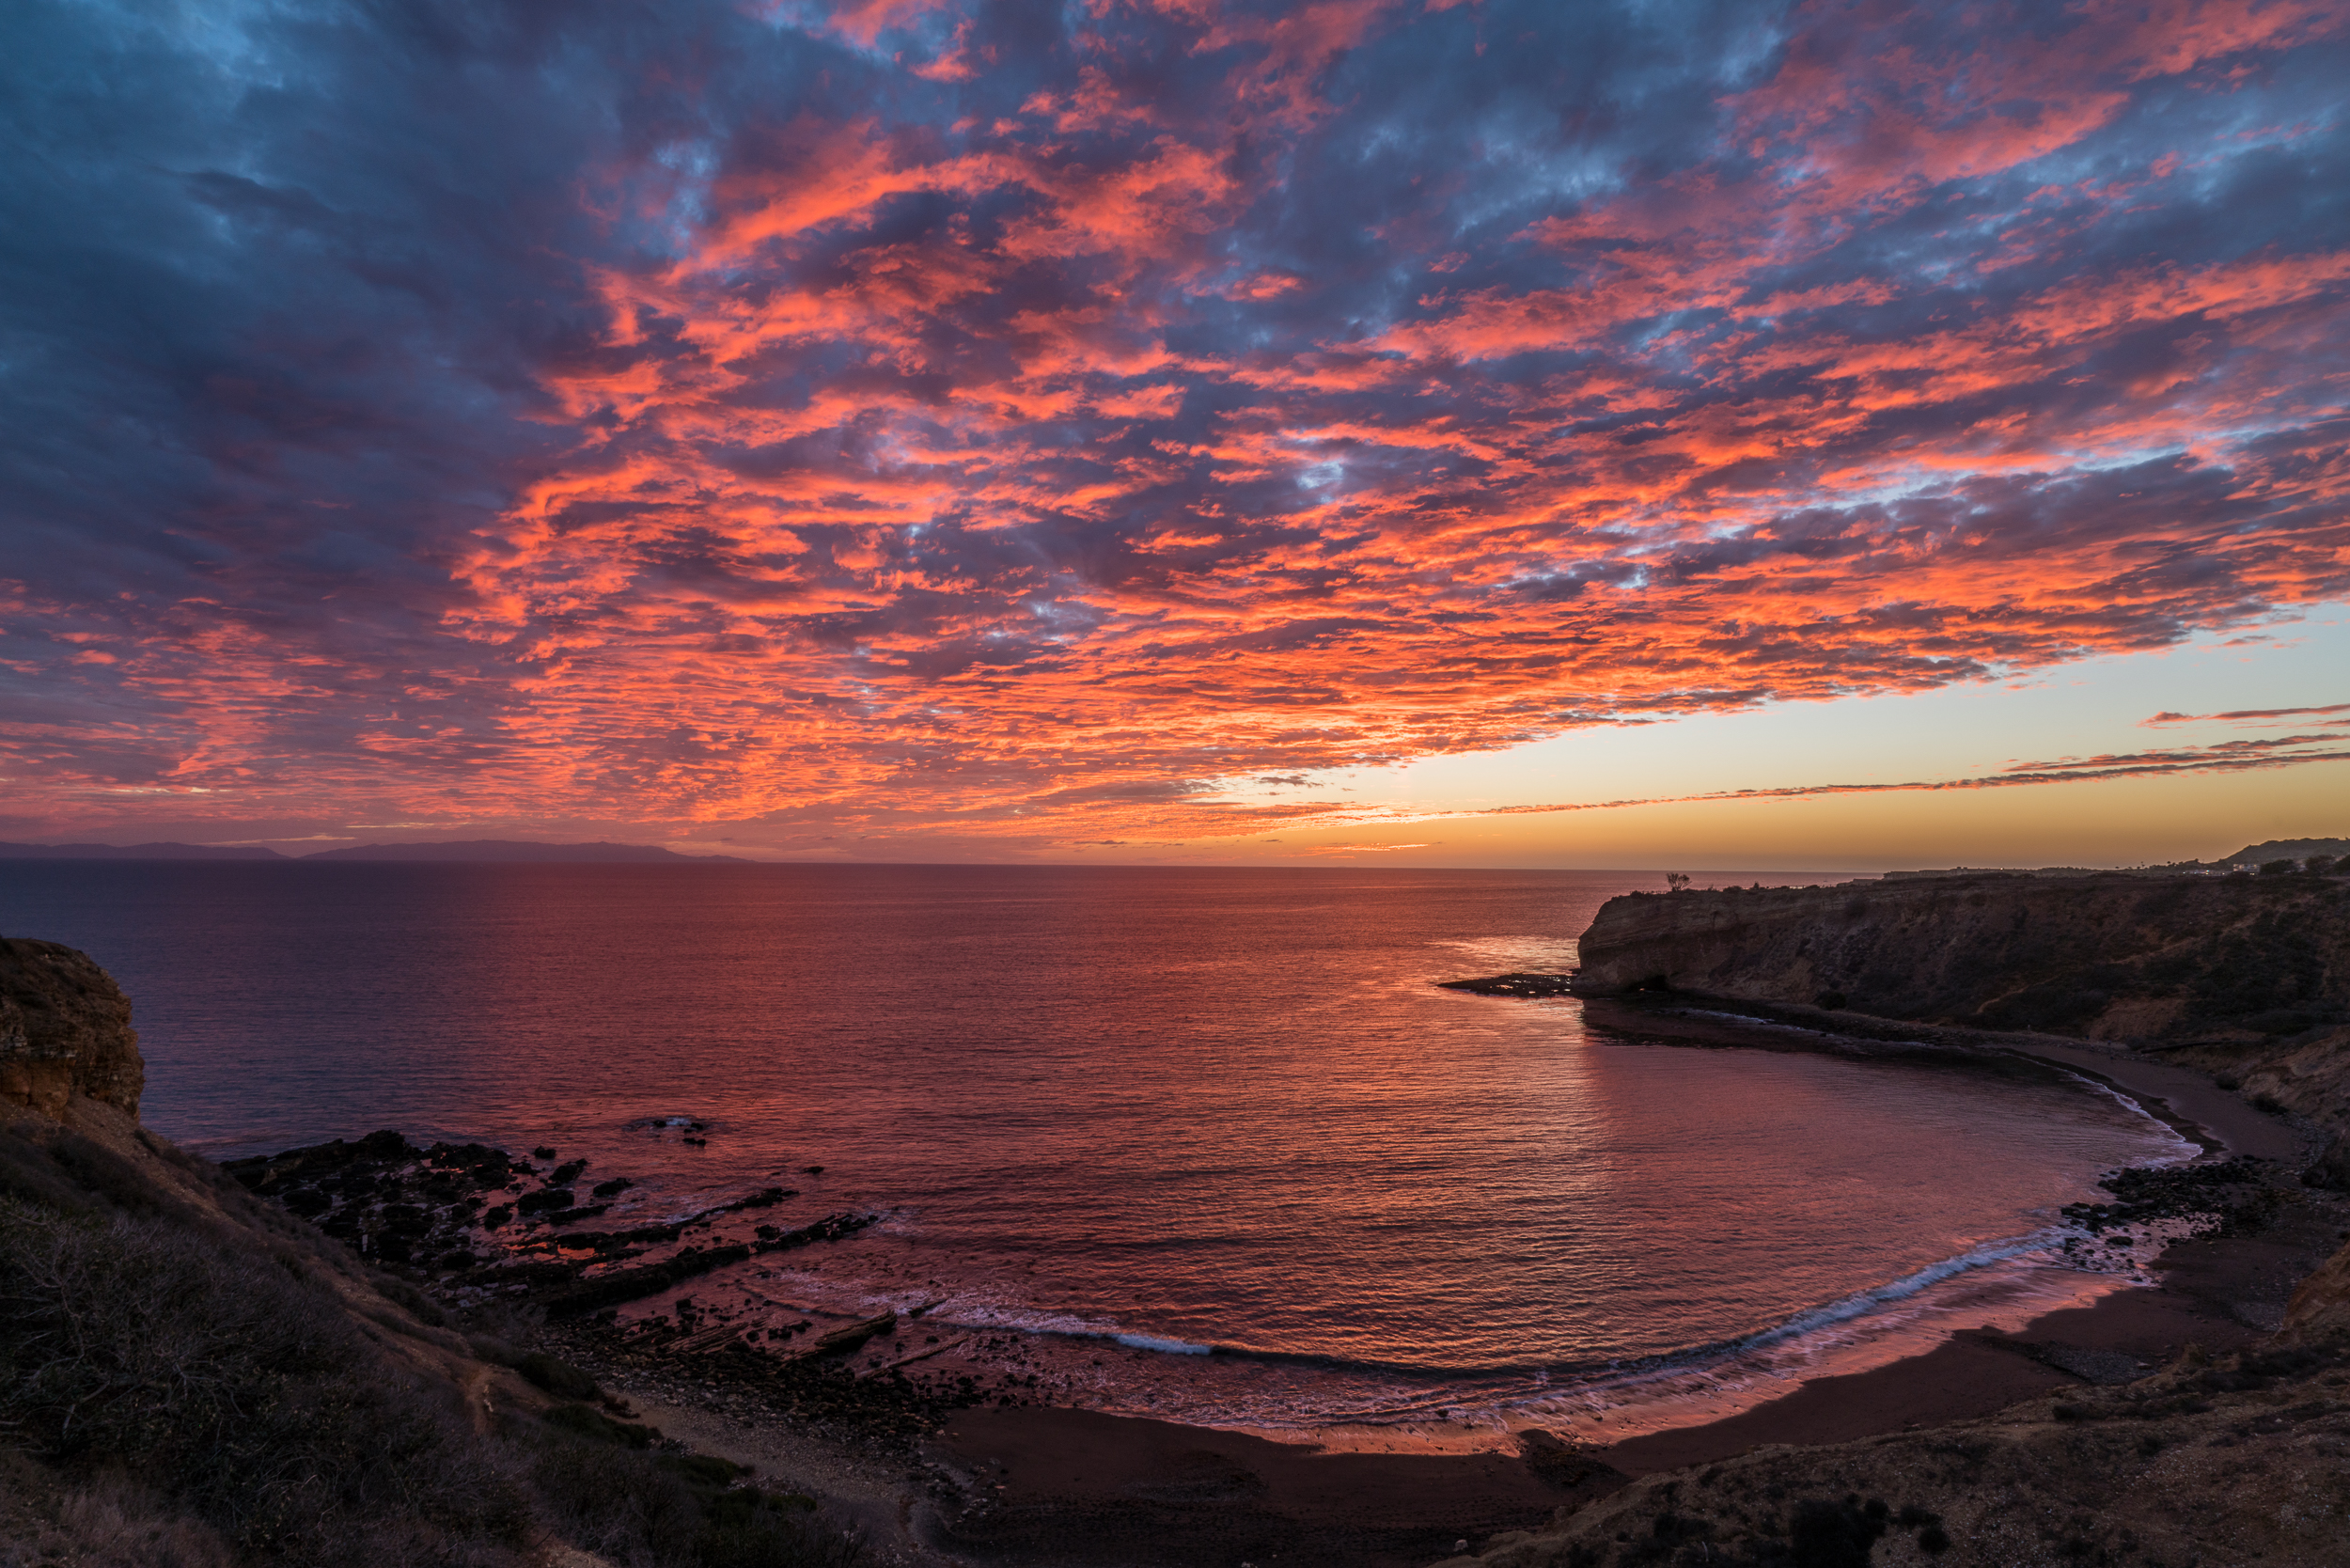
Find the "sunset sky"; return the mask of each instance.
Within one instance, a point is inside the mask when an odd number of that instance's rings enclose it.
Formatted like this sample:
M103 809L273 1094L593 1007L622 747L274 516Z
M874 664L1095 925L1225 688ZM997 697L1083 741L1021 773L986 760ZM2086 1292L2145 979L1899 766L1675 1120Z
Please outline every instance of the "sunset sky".
M2350 827L2350 9L2336 1L1981 5L1017 3L17 4L1 23L0 839L269 842L290 852L402 838L609 838L764 857L1753 868L2163 861Z

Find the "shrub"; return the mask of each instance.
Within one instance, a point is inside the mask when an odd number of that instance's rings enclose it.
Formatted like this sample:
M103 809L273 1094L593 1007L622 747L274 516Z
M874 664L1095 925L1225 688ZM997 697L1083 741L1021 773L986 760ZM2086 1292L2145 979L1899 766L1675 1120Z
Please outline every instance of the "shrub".
M56 1478L22 1456L0 1450L0 1498L8 1533L0 1542L0 1563L11 1568L70 1564L75 1568L239 1568L237 1554L218 1533L185 1512L117 1473L70 1479Z
M416 1286L392 1276L379 1274L372 1281L380 1294L405 1309L421 1323L433 1327L446 1327L448 1321L445 1312Z
M649 1449L658 1439L658 1433L649 1426L617 1421L589 1405L573 1403L556 1406L546 1412L544 1419L548 1423L577 1435L633 1449Z
M264 1259L209 1247L189 1230L137 1218L78 1221L0 1198L0 1419L22 1443L56 1460L136 1459L141 1478L246 1549L285 1562L349 1563L493 1560L526 1539L531 1524L525 1494L451 1407L393 1372L325 1294L304 1286Z
M811 1501L728 1484L740 1467L698 1456L652 1457L571 1433L559 1422L548 1432L533 1476L555 1521L566 1538L616 1561L651 1568L851 1568L864 1557L860 1541L833 1532L815 1518Z
M1848 1497L1840 1503L1826 1499L1807 1499L1798 1503L1792 1516L1790 1533L1795 1561L1812 1568L1869 1568L1873 1544L1887 1532L1888 1512L1884 1502L1873 1499L1864 1507L1857 1497Z
M571 1400L593 1400L601 1397L602 1391L591 1375L578 1368L541 1352L530 1352L519 1357L510 1364L528 1381L556 1397Z

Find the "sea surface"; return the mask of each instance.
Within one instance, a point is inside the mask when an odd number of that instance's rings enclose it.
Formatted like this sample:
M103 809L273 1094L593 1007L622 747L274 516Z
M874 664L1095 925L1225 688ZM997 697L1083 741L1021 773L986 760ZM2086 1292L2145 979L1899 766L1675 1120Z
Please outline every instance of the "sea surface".
M2085 1275L2052 1255L2060 1209L2117 1166L2184 1159L2192 1148L2129 1102L2084 1082L2024 1083L1949 1063L1667 1043L1587 1027L1579 1002L1479 998L1433 982L1521 968L1563 969L1601 902L1662 881L1643 873L835 866L525 866L0 863L0 930L89 950L132 994L149 1070L144 1119L181 1143L225 1158L394 1126L412 1137L550 1147L640 1183L609 1223L667 1215L776 1181L798 1188L781 1223L850 1208L888 1216L856 1239L701 1284L700 1294L761 1310L851 1314L940 1301L928 1321L1064 1403L1371 1446L1474 1444L1529 1419L1608 1435L1710 1418L1815 1375L1889 1360L1955 1325L2007 1325L2113 1287L2135 1260Z

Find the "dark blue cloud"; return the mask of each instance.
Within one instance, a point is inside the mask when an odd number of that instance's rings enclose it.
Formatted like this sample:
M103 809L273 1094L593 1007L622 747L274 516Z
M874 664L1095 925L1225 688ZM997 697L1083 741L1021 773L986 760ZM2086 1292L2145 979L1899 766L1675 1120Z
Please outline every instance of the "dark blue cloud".
M907 756L954 782L892 808L984 816L1021 800L1188 802L1198 767L1288 770L1524 739L1605 700L1625 713L1925 684L2177 636L2344 590L2339 418L2350 211L2342 19L2314 7L2209 8L2191 38L2143 15L1723 4L1405 7L792 7L458 5L20 6L0 55L0 306L7 768L57 822L172 797L222 814L438 808L643 820L744 819L905 787Z

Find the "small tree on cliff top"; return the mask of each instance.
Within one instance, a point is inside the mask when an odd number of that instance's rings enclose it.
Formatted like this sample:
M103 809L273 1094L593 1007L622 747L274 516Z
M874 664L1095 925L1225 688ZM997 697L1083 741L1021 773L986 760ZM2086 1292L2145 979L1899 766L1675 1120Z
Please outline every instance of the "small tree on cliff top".
M1692 878L1688 873L1675 871L1667 873L1666 878L1668 891L1675 892L1685 890L1690 885Z

